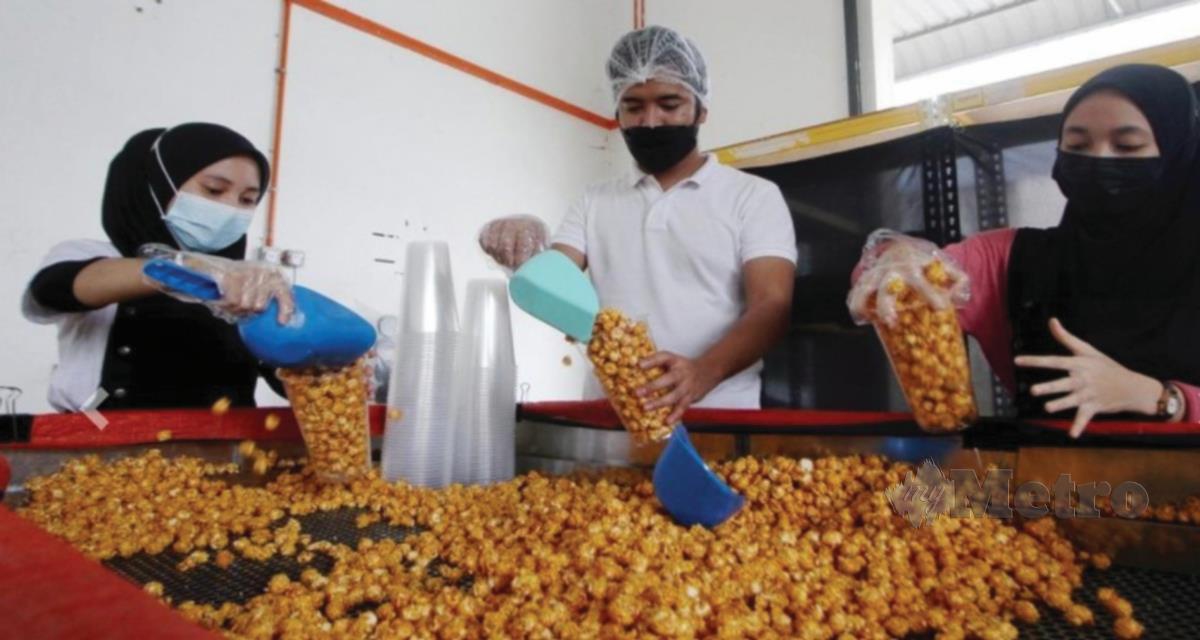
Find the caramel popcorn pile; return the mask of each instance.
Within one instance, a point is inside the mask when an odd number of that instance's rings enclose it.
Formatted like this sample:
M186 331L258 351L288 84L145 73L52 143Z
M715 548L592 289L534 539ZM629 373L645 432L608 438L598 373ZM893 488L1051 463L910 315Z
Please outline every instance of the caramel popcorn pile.
M661 510L646 472L621 468L554 478L531 473L502 484L432 490L384 482L374 472L344 484L320 483L311 469L282 473L264 487L230 486L222 476L233 469L188 458L169 459L156 452L105 464L95 456L70 461L57 473L30 481L31 504L20 513L97 559L174 549L196 563L205 559L227 567L235 554L248 558L325 553L335 560L328 574L307 568L297 581L277 574L262 594L243 604L170 603L185 616L230 638L722 638L881 639L924 633L943 640L959 638L1016 639L1018 621L1033 623L1053 609L1078 625L1095 624L1092 611L1075 599L1085 561L1047 517L1016 527L1000 520L938 518L917 529L891 511L883 490L902 481L912 467L868 455L810 460L744 458L712 465L748 502L738 515L714 530L679 527ZM356 548L314 540L299 527L298 516L345 507L359 508L390 525L423 528L400 542L363 540ZM1117 632L1128 638L1140 627L1113 593L1100 600L1121 616ZM166 601L160 584L146 589Z
M608 308L598 314L588 348L589 357L593 364L595 373L623 424L637 442L661 441L669 437L673 426L665 423L671 408L665 407L647 412L643 406L643 399L634 394L637 389L661 376L663 372L659 367L643 370L639 365L640 361L652 355L657 351L644 322L634 322L617 310Z
M896 298L897 321L893 327L874 316L874 295L868 300L868 311L891 360L916 421L923 428L930 431L950 431L966 427L977 415L971 383L969 364L964 340L954 308L936 309L913 286L895 277L885 285L887 292ZM932 286L948 289L953 281L940 260L933 260L924 269L924 277Z
M277 374L284 385L308 451L308 462L319 478L332 482L343 482L366 474L370 468L370 443L368 403L371 392L370 385L371 369L368 361L365 357L343 368L280 369Z

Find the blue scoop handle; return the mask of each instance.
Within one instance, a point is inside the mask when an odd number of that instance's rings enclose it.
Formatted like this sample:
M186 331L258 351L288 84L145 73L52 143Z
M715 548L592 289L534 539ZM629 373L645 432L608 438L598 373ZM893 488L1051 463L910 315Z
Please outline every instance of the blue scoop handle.
M371 349L377 337L373 326L362 317L335 301L305 287L295 286L293 290L297 310L292 322L282 325L277 322L278 302L272 299L264 312L244 317L237 322L242 341L253 355L268 365L287 368L314 366L341 366L351 363ZM216 282L210 277L167 260L155 259L143 266L143 273L172 290L202 301L218 300L222 296Z
M146 263L143 268L143 274L161 283L170 289L203 301L212 301L221 299L221 293L217 284L210 276L190 269L165 259L155 259Z

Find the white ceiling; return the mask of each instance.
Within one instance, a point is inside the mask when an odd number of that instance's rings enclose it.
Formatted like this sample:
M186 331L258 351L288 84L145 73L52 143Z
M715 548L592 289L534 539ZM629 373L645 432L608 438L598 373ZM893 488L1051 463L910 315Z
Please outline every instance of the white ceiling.
M900 79L970 59L1040 41L1141 13L1195 0L882 0L890 3L890 16L894 46L895 76Z

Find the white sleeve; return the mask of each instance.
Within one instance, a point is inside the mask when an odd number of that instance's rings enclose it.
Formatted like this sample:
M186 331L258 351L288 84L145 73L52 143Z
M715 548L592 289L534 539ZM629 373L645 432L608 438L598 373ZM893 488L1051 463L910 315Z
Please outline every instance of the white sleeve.
M34 299L28 285L22 293L21 302L21 313L27 320L37 324L53 324L62 314L46 308L41 305Z
M779 257L795 263L797 259L797 252L794 228L790 212L778 187L769 181L757 179L752 182L741 203L739 239L739 251L742 263L761 257Z
M63 262L86 260L96 258L109 258L120 257L120 254L111 243L95 240L80 239L62 242L52 247L43 259L34 274L51 265ZM44 307L34 299L27 284L22 294L21 307L22 315L29 321L39 324L51 324L64 314Z
M562 244L574 248L586 256L587 252L586 232L587 228L587 216L590 199L589 189L580 198L573 202L552 238L550 244Z

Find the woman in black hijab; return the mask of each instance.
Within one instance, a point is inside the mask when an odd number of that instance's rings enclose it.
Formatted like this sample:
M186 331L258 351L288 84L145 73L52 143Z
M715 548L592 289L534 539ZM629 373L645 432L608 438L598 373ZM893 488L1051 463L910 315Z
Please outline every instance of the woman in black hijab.
M1200 399L1193 386L1200 383L1200 246L1200 120L1195 92L1185 78L1167 68L1149 65L1125 65L1101 73L1078 90L1067 103L1053 177L1069 200L1059 227L1047 230L1022 229L1014 239L1009 271L1009 308L1013 323L1013 348L1017 354L1054 354L1018 357L1017 391L1024 413L1076 411L1075 435L1080 433L1094 414L1130 413L1179 419L1194 414ZM1050 394L1061 397L1043 403Z
M59 325L59 362L51 378L50 403L63 411L86 408L205 407L224 397L237 406L254 406L254 387L262 369L241 344L236 328L200 305L182 302L164 294L143 278L141 253L148 244L189 253L193 264L207 265L224 295L216 305L227 318L263 310L273 298L278 301L280 322L287 320L292 308L291 290L283 276L270 267L244 262L247 229L269 182L267 158L240 134L216 124L190 123L167 129L150 129L134 135L111 162L103 196L102 223L110 242L75 240L56 245L30 283L23 300L23 311L30 320Z
M1053 177L1069 201L1059 226L1049 229L1007 229L983 233L944 249L970 279L971 300L958 314L964 330L977 338L999 378L1014 392L1021 416L1075 415L1071 434L1078 437L1097 414L1200 422L1200 246L1200 119L1195 92L1186 79L1168 68L1151 65L1122 65L1099 74L1075 91L1065 107Z

